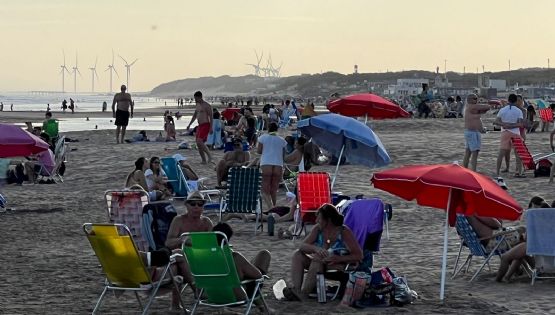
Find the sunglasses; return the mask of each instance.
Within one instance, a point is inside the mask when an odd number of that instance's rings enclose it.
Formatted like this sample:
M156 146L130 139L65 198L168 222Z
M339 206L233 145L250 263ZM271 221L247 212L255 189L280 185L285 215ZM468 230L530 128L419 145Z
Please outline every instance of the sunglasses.
M154 161L151 163L156 164L160 164L160 161Z
M204 206L204 202L200 201L198 202L188 202L188 204L194 207L196 206L197 207L202 207Z

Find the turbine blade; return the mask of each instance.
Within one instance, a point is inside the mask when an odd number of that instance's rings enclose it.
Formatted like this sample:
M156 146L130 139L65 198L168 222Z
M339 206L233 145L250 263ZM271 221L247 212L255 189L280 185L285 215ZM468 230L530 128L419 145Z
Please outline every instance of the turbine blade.
M128 62L120 55L118 55L124 62L127 66L128 64Z
M134 59L136 60L134 61L130 64L128 65L131 66L134 64L135 64L136 61L138 61L138 59Z
M98 57L97 55L94 67L94 69L96 69L98 58Z
M98 81L99 77L97 73L96 69L94 69L94 74L96 77Z
M113 66L114 62L114 51L112 47L112 61L111 65Z
M113 70L116 74L119 79L119 75L115 68L116 67L112 67Z

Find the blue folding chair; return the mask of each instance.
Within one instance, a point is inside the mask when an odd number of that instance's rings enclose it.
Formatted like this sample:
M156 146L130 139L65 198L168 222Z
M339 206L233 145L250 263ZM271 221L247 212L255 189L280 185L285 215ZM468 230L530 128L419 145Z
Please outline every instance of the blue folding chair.
M229 170L228 181L228 189L225 198L221 203L220 212L220 221L224 212L244 214L255 214L256 216L255 235L258 228L262 226L262 222L259 226L259 219L261 221L261 197L260 193L261 189L261 171L257 168L234 167Z
M465 266L467 266L465 272L467 272L474 256L481 257L485 260L470 280L472 282L487 264L490 269L489 262L491 258L495 255L499 256L505 252L500 249L500 245L504 242L508 245L504 248L510 248L510 244L505 239L505 235L492 236L496 238L496 244L492 250L488 251L481 241L490 239L480 239L474 229L465 216L461 215L457 215L456 224L456 230L460 237L460 246L457 258L455 264L452 279L456 277ZM467 257L464 263L457 269L463 246L467 246L470 252Z
M178 163L176 159L172 157L164 157L160 159L161 161L161 165L168 178L168 182L172 185L173 190L175 194L175 198L186 198L188 194L196 190L196 187L193 187L188 181L184 173ZM219 198L220 194L220 190L197 190L210 201L205 207L211 207L209 206L216 203L212 202L212 196L216 196ZM215 208L219 208L219 201L217 207Z

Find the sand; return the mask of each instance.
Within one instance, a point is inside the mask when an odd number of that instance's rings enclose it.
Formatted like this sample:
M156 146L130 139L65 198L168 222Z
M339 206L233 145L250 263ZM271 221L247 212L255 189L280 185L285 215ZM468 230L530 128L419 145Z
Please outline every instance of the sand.
M72 144L64 183L45 185L4 186L2 190L14 211L0 213L0 256L2 260L0 271L0 314L21 314L40 313L55 314L70 313L81 314L90 313L102 289L104 280L101 268L80 227L86 222L106 222L106 205L103 200L104 190L121 188L128 172L132 170L135 159L141 156L166 156L179 152L187 156L199 175L211 178L210 185L215 185L215 173L212 168L202 166L197 152L192 150L176 150L176 143L115 144L113 131L68 132L68 137L80 140ZM390 266L399 274L406 276L412 289L418 292L420 298L412 305L403 307L373 308L360 311L340 309L335 301L327 304L276 301L270 287L280 278L289 279L290 257L299 243L262 234L252 237L252 225L232 220L232 225L236 232L232 241L236 249L249 258L260 249L269 249L273 256L270 273L271 278L263 289L270 306L280 314L368 313L391 314L400 312L421 314L440 313L483 314L487 313L524 314L553 312L555 291L554 280L539 280L533 288L528 277L520 276L512 283L495 283L494 276L499 260L496 256L492 260L491 271L486 268L473 283L469 283L470 274L447 280L445 304L438 301L444 216L443 210L422 207L373 188L369 182L373 170L360 166L346 165L341 167L335 189L351 196L358 194L380 197L394 206L394 216L390 224L390 239L382 238L382 249L375 259L375 267ZM409 119L370 122L394 161L388 168L411 164L448 163L462 159L464 145L462 120L428 120ZM538 194L551 201L553 188L546 178L534 178L530 171L527 178L505 178L511 194L525 207L532 196ZM479 171L493 176L499 136L498 131L484 134L483 147L478 164ZM109 295L103 307L106 313L137 313L136 300L128 293L119 300ZM548 150L549 133L530 134L527 142L533 153ZM452 271L459 244L455 229L449 231L448 269ZM169 296L162 296L156 300L152 308L154 314L165 314L169 306ZM313 170L333 172L333 166L316 166ZM475 271L478 266L478 258L469 270ZM192 304L191 294L186 294L186 303ZM178 211L184 211L183 203L177 202ZM215 151L216 160L222 155L222 151ZM489 128L493 117L485 119ZM280 191L280 199L284 199L285 192ZM191 142L192 137L180 137ZM205 308L203 314L211 314Z

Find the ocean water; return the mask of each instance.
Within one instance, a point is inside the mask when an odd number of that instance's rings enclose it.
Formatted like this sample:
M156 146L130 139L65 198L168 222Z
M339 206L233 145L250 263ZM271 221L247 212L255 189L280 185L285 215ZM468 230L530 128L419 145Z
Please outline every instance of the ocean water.
M0 92L0 102L4 103L3 111L10 111L13 103L13 111L37 111L44 112L49 104L55 118L59 120L59 128L61 132L92 130L96 129L101 130L114 129L114 119L111 115L111 106L113 98L113 94L68 93L46 92L35 93L31 92ZM160 116L144 116L144 114L138 113L130 120L128 130L163 130L163 109L167 103L168 106L176 106L176 100L141 96L133 96L135 103L135 109L141 109L160 108ZM70 97L74 99L76 107L75 112L102 112L102 104L105 100L107 104L107 110L106 117L94 118L77 118L71 117L71 111L68 109L65 114L62 112L61 103L65 98L69 104ZM192 116L186 115L179 120L173 119L176 125L176 129L185 129ZM40 125L43 120L30 120L35 125ZM19 125L24 125L23 122Z
M70 98L74 99L76 107L74 111L98 112L102 112L102 103L106 101L108 110L111 110L111 106L114 94L100 93L95 94L87 93L76 93L42 92L38 93L30 92L0 92L0 100L4 105L4 111L9 111L12 103L14 111L45 111L49 103L52 112L62 111L61 105L64 98L70 105ZM142 96L140 95L137 96L132 94L136 108L149 108L164 107L166 101L168 105L175 106L176 100Z

